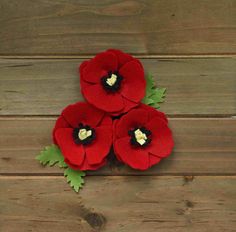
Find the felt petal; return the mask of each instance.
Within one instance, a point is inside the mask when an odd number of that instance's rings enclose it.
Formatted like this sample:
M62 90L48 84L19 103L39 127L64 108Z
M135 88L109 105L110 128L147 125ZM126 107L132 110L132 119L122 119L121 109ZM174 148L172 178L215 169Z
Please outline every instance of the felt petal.
M145 124L145 128L151 131L152 133L152 139L155 139L160 137L161 136L161 132L166 131L164 130L168 129L168 124L162 119L158 117L155 117L153 118Z
M72 134L73 134L73 129L71 128L61 128L57 129L55 134L56 140L58 144L65 159L69 160L70 162L71 163L78 166L82 164L84 160L85 154L85 153L84 149L82 145L79 145L74 142Z
M124 106L123 113L129 112L127 111L130 111L130 109L134 108L140 103L134 102L133 101L126 99L128 98L123 97L125 108Z
M112 118L110 116L106 115L105 115L102 119L99 124L99 126L112 126Z
M145 169L149 168L149 157L147 151L141 148L138 148L131 146L130 141L130 137L126 136L128 137L121 138L115 141L114 148L115 154L117 154L119 158L120 157L122 161L130 166L135 169L143 170L147 170Z
M123 98L124 103L124 107L121 111L109 113L114 116L118 116L125 113L129 111L133 108L137 107L139 103L134 102L129 100L124 97Z
M153 118L146 126L146 128L152 132L152 140L148 147L148 151L154 155L158 156L159 157L167 157L171 152L173 148L174 144L172 133L170 129L168 127L167 123L161 119L156 117L157 118Z
M81 76L83 75L83 69L88 65L89 61L85 61L81 63L78 70Z
M121 51L122 50L114 49L110 49L106 51L114 53L117 57L118 61L118 69L119 69L126 63L132 60L134 60L134 58L130 55Z
M58 128L69 128L71 127L68 123L64 118L63 116L59 116L59 117L56 122L54 127L53 131L52 135L53 133L53 140L54 144L57 144L55 136L55 133Z
M90 126L93 127L97 126L99 122L100 122L104 115L104 112L103 112L96 108L85 102L79 102L68 106L63 110L62 115L65 119L73 128L78 127L79 123L82 123Z
M106 159L103 160L100 164L96 165L90 165L86 159L85 158L82 164L78 166L71 163L69 160L65 159L65 161L69 166L71 168L75 170L79 170L83 171L90 170L96 170L100 168L106 164Z
M115 56L112 52L103 52L98 54L94 57L94 58L90 60L88 64L83 68L82 72L82 78L86 81L92 83L100 83L100 81L101 77L105 76L110 71L116 71L118 66L118 62L116 54Z
M158 117L167 122L168 122L168 120L166 116L163 112L159 111L152 107L145 104L141 103L138 108L143 109L148 111L148 116L149 120L153 119L154 117Z
M161 158L156 156L153 156L153 155L149 153L149 167L150 167L160 162L161 160Z
M87 101L91 104L98 108L107 112L113 112L122 110L124 107L124 103L123 99L119 93L107 93L103 88L101 84L96 84L92 85L86 85L86 88L82 88L82 92Z
M146 86L146 82L144 76L144 72L143 68L140 63L135 60L134 60L127 63L123 66L121 68L118 73L123 77L121 94L128 99L129 99L135 102L139 102L145 95Z
M86 159L87 159L89 164L91 165L95 165L101 163L108 154L110 150L112 142L112 127L104 126L102 127L98 127L95 129L96 137L95 139L90 145L84 146L85 151L86 155Z
M117 138L125 137L128 135L128 131L135 128L136 127L140 127L144 126L147 122L148 118L148 112L144 110L140 109L134 109L130 111L125 115L120 118L116 125L116 129L115 133Z

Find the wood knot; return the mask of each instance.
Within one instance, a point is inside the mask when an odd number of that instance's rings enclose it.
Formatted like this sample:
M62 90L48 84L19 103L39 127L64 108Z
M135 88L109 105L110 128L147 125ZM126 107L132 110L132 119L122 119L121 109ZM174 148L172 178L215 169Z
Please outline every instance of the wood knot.
M189 208L193 208L194 207L194 203L188 200L186 200L185 203L186 207Z
M92 227L95 229L99 229L103 227L104 226L106 222L106 218L101 214L97 213L91 213L93 212L86 214L84 218L87 222Z
M182 185L184 185L188 184L194 180L194 176L184 176L183 179L184 180L184 184Z

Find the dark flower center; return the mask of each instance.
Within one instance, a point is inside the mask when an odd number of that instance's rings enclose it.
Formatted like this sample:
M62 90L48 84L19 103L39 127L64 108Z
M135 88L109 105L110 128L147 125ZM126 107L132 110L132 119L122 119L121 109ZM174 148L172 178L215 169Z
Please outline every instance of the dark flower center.
M151 131L150 131L143 127L136 127L128 132L131 138L130 139L130 143L134 146L144 147L148 145L151 141L150 135L151 137Z
M95 138L96 137L95 130L89 126L88 125L84 125L80 123L78 127L76 128L74 128L73 133L74 142L77 144L81 144L86 145L90 144Z
M120 73L116 72L112 72L110 71L109 70L108 75L107 75L101 78L101 83L104 89L108 92L115 92L119 90L120 88L123 77L118 74Z

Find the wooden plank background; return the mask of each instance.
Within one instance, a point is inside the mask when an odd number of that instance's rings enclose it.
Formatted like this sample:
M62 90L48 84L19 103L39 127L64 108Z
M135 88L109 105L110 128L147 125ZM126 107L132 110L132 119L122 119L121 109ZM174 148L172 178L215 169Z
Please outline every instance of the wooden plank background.
M0 54L7 55L42 55L55 54L64 55L93 54L109 47L115 47L119 49L123 49L130 53L150 55L151 54L231 54L236 52L235 12L236 6L235 0L202 0L198 1L192 0L137 0L104 0L100 1L92 0L87 1L83 0L62 0L54 1L38 0L37 2L29 0L17 1L19 0L1 0L0 45Z
M161 110L170 115L183 115L220 116L225 115L230 116L236 114L236 99L235 95L236 89L236 81L235 77L236 69L236 59L228 58L219 58L209 59L205 58L203 59L141 59L146 71L153 75L158 86L167 88L166 104L162 105ZM0 91L0 109L1 115L58 115L65 106L83 99L81 95L77 71L77 67L81 62L81 60L75 59L53 59L47 60L43 59L15 59L11 60L3 58L0 62L0 70L1 82ZM212 89L212 83L214 83L214 87Z
M120 232L210 232L235 232L236 224L236 76L236 0L103 0L99 1L91 0L42 0L34 1L0 0L0 187L0 231L7 232L43 231ZM35 159L36 154L45 146L51 143L51 131L57 116L65 106L82 99L76 67L84 60L110 47L121 49L134 55L141 59L147 73L152 73L158 86L167 88L166 102L161 105L161 110L168 114L176 143L173 154L158 165L144 172L135 171L119 163L110 154L108 165L100 170L88 173L85 186L79 194L74 194L62 176L63 171L56 167L41 167Z

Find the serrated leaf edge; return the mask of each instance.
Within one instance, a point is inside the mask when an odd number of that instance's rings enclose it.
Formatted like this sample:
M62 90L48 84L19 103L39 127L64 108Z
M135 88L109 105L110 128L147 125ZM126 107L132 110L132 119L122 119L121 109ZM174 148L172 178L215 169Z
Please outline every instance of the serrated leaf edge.
M85 172L79 170L80 173L81 171L81 175L78 176L82 179L81 180L80 184L75 186L75 185L72 184L71 180L68 180L68 173L65 172L70 169L68 168L67 167L64 171L64 175L66 178L67 183L69 184L72 189L74 189L74 191L78 193L81 188L82 190L82 188L84 184L84 179L81 177L84 177L86 175Z

